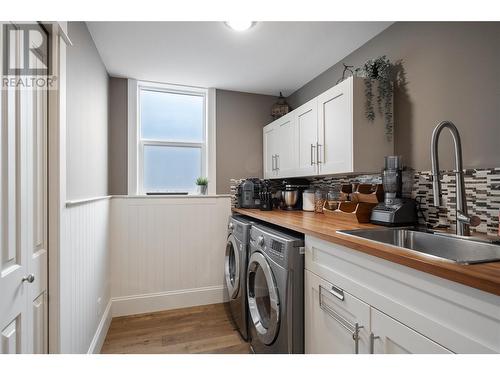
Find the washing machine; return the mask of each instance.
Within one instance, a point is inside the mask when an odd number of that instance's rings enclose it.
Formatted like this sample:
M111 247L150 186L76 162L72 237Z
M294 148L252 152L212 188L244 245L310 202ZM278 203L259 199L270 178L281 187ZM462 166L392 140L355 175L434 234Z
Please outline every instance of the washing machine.
M257 224L252 226L250 233L250 251L247 275L247 294L249 314L249 332L253 351L258 354L295 354L304 353L304 241L301 235L274 228Z
M246 273L248 262L249 236L252 222L242 216L232 215L229 220L227 242L225 256L225 264L224 268L226 284L229 296L229 313L235 326L238 330L244 340L248 340L248 312L246 294Z

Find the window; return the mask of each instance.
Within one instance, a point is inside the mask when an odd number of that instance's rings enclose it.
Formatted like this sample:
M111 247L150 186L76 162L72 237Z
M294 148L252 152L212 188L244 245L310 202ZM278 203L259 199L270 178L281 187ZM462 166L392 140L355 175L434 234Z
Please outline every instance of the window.
M129 107L129 119L136 118L135 124L129 122L129 139L131 134L135 140L129 141L129 194L142 194L158 192L181 193L187 192L191 194L197 192L195 183L196 177L207 176L211 180L208 172L215 173L209 167L211 159L208 154L214 150L208 144L213 134L209 126L208 90L204 89L149 83L145 82L129 81L129 105L135 106L135 115L131 116ZM136 169L132 164L136 164Z

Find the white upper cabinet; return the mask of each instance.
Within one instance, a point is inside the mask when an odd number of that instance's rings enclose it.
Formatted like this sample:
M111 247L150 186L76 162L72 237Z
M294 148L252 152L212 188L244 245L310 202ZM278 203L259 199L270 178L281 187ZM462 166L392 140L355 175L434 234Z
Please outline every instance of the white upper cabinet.
M296 148L295 144L296 132L296 128L293 115L292 114L287 114L276 121L276 129L277 155L275 165L278 177L287 177L295 175L296 163Z
M383 164L384 156L393 154L394 150L392 137L387 137L383 116L377 112L375 121L371 122L365 118L365 86L364 79L351 77L330 89L264 128L264 140L269 130L278 127L280 135L276 137L277 146L273 151L264 143L264 178L274 178L295 177L347 173L361 173L378 172ZM377 84L373 83L373 92L377 94ZM268 165L275 167L269 170Z
M317 163L318 155L317 151L318 141L318 133L317 128L318 120L317 103L316 99L313 99L292 112L295 120L296 133L295 143L297 147L297 162L296 175L305 176L317 174Z
M352 89L352 78L335 86L319 96L317 100L319 118L318 127L318 165L320 174L330 174L346 172L353 172L353 140Z
M277 124L273 123L264 128L263 137L263 154L264 174L264 178L268 179L277 177L276 161L278 152L277 147L278 147L276 125Z
M264 128L263 137L263 150L264 178L270 178L289 177L295 174L296 162L296 131L294 118L292 114L288 114L268 125Z

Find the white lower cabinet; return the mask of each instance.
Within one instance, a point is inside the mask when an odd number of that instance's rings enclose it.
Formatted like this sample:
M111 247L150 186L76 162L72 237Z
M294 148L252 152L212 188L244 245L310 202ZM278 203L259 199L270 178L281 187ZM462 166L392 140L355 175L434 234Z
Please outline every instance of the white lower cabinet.
M359 353L418 353L422 354L445 353L458 353L471 354L500 352L500 300L498 296L447 280L360 252L350 248L306 235L305 246L305 353L355 353L357 340Z
M305 353L332 354L344 354L369 353L369 338L370 306L351 295L337 288L309 271L305 271L305 296L306 300L305 319Z
M370 347L370 352L374 354L452 354L452 352L387 315L371 307L371 322Z
M348 293L311 272L305 270L305 352L311 354L426 354L453 353L445 348Z

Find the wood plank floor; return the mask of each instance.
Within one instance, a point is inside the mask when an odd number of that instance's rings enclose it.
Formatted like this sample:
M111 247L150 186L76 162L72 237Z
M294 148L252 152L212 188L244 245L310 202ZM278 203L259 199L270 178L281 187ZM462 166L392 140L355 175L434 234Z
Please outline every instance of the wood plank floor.
M209 305L187 308L123 317L113 318L101 351L104 354L168 354L199 353L245 354L250 353L250 346L242 339L230 320L227 311L227 304L214 304Z

